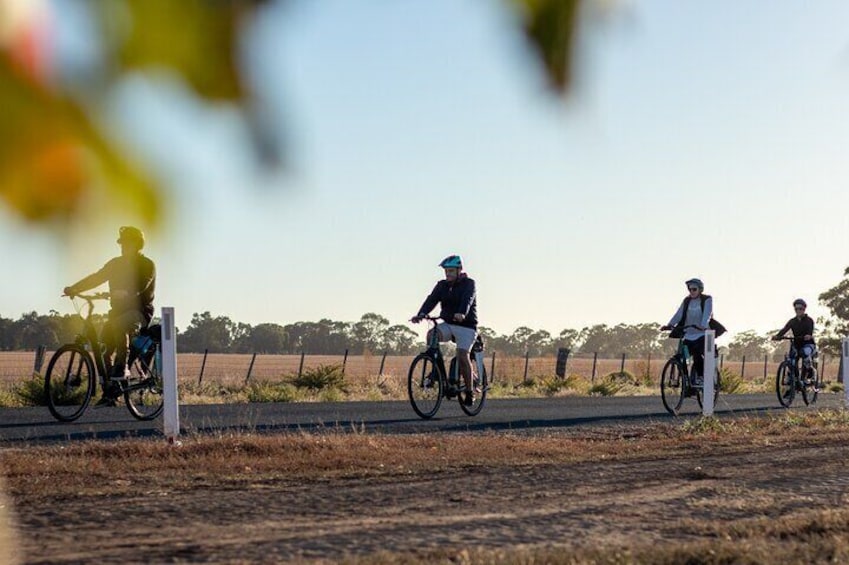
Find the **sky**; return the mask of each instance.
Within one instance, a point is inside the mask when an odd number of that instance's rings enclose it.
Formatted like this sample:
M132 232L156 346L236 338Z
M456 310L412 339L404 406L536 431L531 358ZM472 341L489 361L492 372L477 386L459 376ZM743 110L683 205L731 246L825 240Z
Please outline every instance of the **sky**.
M364 2L296 0L264 10L245 49L257 92L270 106L269 122L286 140L286 169L281 175L258 174L247 153L245 131L232 109L203 107L172 79L130 77L107 101L111 128L164 178L171 196L164 228L149 232L146 253L158 263L157 305L175 307L177 326L185 329L193 314L206 311L248 324L332 320L357 321L365 312L377 312L395 324L410 319L442 273L437 264L446 255L459 253L477 284L479 323L507 335L520 325L552 332L598 324L667 322L686 293L684 280L699 276L714 299L715 315L733 334L750 329L762 332L778 328L792 315L792 299L805 297L814 316L825 314L816 297L839 282L847 265L849 149L849 2L777 0L773 2L643 0L589 3L608 10L586 10L580 29L575 86L565 98L551 93L520 31L508 2L471 0ZM22 223L0 207L0 316L16 318L25 312L74 311L60 289L96 269L119 252L114 233L128 219L107 218L63 238ZM84 24L70 16L58 21L56 42L69 66L91 55Z

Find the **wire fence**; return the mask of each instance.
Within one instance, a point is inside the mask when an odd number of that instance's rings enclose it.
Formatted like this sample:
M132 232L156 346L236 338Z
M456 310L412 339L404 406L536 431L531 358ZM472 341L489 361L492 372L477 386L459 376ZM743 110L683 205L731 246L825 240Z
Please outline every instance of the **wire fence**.
M405 379L413 356L380 354L350 355L346 352L339 355L311 355L307 353L296 355L179 353L177 363L179 383L214 384L233 386L258 381L276 381L294 378L319 366L338 365L347 379ZM602 358L596 353L577 353L568 357L565 374L581 376L594 382L612 373L626 372L646 382L659 382L660 373L668 358L654 354L639 356L621 355L617 358ZM500 356L494 353L486 353L486 368L495 381L514 382L556 378L557 356L532 357ZM41 349L34 351L0 352L0 385L6 388L45 370L53 352ZM769 357L729 359L722 355L718 361L720 367L749 381L772 379L776 373L779 363ZM839 381L838 360L821 353L819 361L819 371L824 381L831 379Z

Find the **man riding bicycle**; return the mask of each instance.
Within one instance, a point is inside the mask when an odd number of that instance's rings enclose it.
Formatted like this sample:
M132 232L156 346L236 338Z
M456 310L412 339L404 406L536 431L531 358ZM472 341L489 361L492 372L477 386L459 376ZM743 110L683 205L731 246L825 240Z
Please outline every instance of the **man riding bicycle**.
M448 341L453 339L456 343L459 372L464 382L466 393L464 403L470 406L474 404L476 392L473 385L473 369L470 357L470 352L477 337L477 315L475 282L463 270L462 258L458 255L452 255L445 258L439 265L445 271L445 278L437 283L420 308L418 314L410 320L417 324L438 304L442 305L439 317L444 321L435 327L440 341Z
M809 370L812 366L812 359L816 351L816 346L813 338L814 328L814 320L806 314L807 303L802 299L798 297L793 303L795 314L785 325L772 339L776 341L780 340L788 330L792 330L793 338L793 346L797 353L802 356L803 367Z
M140 252L144 245L144 233L137 228L129 226L120 227L117 243L121 246L121 255L110 260L101 269L70 286L64 288L64 294L72 297L108 282L110 295L110 311L101 333L102 339L106 348L104 356L111 379L121 379L126 377L126 364L130 337L142 327L148 325L153 317L154 309L153 304L156 274L154 262ZM120 393L120 386L114 383L104 395L103 402L112 402Z

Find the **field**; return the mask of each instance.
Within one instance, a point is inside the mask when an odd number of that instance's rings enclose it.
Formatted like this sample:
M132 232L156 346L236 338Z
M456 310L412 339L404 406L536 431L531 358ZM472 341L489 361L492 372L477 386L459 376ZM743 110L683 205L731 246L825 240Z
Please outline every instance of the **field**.
M267 394L270 400L360 400L403 399L406 393L406 376L412 356L388 356L376 355L354 356L305 356L302 367L300 355L209 354L204 363L204 354L178 354L178 370L182 401L186 403L205 403L262 401ZM493 397L569 394L584 394L607 375L620 371L622 359L598 359L595 364L595 375L593 379L593 360L591 356L570 357L567 372L573 379L568 383L556 382L554 357L531 358L526 361L523 357L497 357L487 356L486 366L489 373L495 375ZM15 405L10 390L33 375L35 352L0 352L0 404ZM342 367L344 360L344 386L339 389L318 391L269 391L269 387L290 383L299 374L330 366ZM624 369L634 377L631 386L618 388L615 394L649 394L656 390L664 359L626 359ZM767 390L771 385L778 363L767 363L766 370L762 362L746 364L743 391ZM732 374L739 375L743 367L741 362L726 361L723 366ZM47 353L41 370L46 370L51 352Z
M638 427L588 429L530 435L509 433L390 436L359 433L299 434L186 438L181 448L151 441L91 442L50 447L31 447L0 450L0 461L17 514L17 552L23 563L148 562L419 564L424 563L616 564L835 563L848 562L849 479L845 463L849 454L849 416L840 410L726 421L711 418Z

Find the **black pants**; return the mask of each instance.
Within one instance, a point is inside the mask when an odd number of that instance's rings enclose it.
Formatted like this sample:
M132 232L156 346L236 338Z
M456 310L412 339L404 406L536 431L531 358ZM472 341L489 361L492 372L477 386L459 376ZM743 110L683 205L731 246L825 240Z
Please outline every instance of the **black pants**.
M693 375L703 376L704 370L704 360L705 338L701 337L695 340L684 340L684 343L688 350L693 360Z

